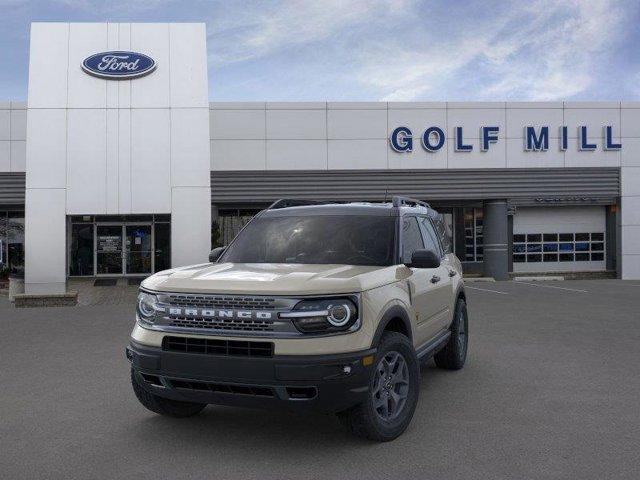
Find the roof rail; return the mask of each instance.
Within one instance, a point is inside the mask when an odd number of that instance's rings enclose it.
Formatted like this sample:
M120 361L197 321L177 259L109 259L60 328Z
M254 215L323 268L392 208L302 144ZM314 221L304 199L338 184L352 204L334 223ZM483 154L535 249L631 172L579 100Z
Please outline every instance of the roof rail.
M321 202L312 200L292 199L286 199L282 198L284 199L279 199L272 203L267 209L268 210L284 208L300 206L315 205Z
M409 206L422 206L427 208L431 208L429 204L425 202L415 199L409 197L401 196L392 196L392 204L394 207Z

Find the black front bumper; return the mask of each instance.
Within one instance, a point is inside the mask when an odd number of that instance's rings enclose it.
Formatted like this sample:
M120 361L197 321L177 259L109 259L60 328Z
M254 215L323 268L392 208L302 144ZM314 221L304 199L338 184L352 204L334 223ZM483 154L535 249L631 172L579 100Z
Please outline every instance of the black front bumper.
M132 341L125 351L131 363L138 382L146 391L170 399L202 403L266 408L281 407L297 410L311 410L328 413L345 410L365 400L369 384L371 365L364 366L363 357L375 355L375 349L349 354L300 356L275 356L267 358L215 355L166 351L159 347L149 347Z

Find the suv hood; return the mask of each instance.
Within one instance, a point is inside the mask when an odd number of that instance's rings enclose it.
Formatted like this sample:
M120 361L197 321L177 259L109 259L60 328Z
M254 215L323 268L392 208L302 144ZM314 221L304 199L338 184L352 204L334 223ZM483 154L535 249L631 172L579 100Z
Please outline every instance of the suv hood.
M157 291L188 293L262 294L277 295L296 295L350 293L360 292L391 283L397 280L399 266L382 267L370 266L295 264L240 264L230 263L206 264L178 268L157 273L143 281L141 287Z

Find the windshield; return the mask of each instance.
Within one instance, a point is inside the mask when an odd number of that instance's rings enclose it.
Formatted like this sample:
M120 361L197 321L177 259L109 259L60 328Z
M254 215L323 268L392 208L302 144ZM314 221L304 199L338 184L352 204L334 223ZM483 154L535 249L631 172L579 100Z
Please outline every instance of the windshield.
M222 262L246 263L340 264L355 265L389 266L394 263L396 217L378 216L345 216L326 216L258 217L251 221L239 234L220 260Z

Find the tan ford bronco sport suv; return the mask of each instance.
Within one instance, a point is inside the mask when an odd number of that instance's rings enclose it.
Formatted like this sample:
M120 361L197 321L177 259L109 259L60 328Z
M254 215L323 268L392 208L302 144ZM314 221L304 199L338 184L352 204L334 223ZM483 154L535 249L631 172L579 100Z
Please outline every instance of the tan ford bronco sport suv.
M336 413L354 434L384 442L398 437L411 421L419 396L420 364L433 356L438 367L453 370L463 368L467 353L468 321L460 261L452 254L442 218L424 202L396 196L391 203L310 204L304 201L280 200L254 217L228 246L212 250L209 263L159 272L142 282L137 304L137 320L126 352L131 364L131 379L135 395L146 408L159 414L180 417L195 415L209 404L261 407L282 406L297 410Z

